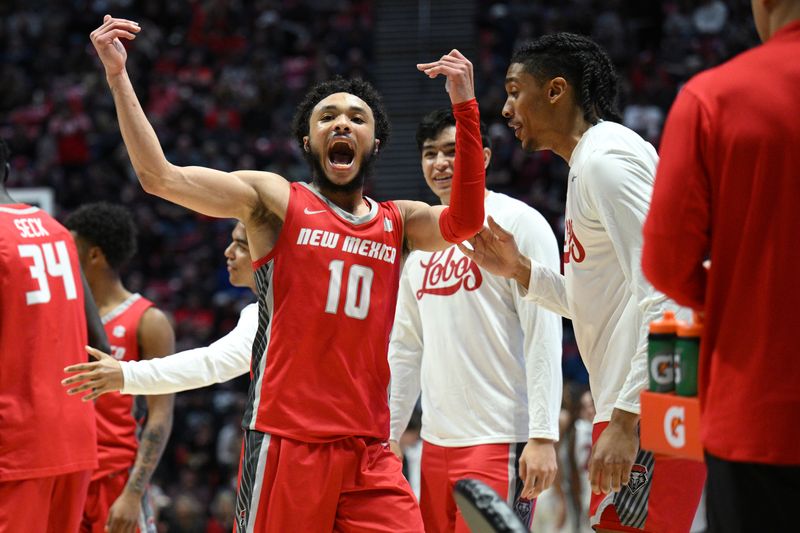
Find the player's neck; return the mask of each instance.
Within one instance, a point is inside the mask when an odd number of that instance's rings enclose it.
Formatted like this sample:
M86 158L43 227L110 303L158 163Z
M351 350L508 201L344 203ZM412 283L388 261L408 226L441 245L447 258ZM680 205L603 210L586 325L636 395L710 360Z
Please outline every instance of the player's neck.
M786 26L792 23L800 21L800 2L780 2L770 11L768 20L769 24L769 33L767 40Z
M332 190L319 183L315 182L314 185L323 196L332 203L343 210L355 216L363 216L369 214L370 208L363 195L362 187L352 191L344 191Z
M89 283L96 305L101 316L114 309L130 297L132 293L123 286L121 281L116 273L109 273L104 275L93 276Z
M553 144L552 151L569 163L575 148L582 137L585 133L592 125L586 121L580 108L575 106L571 111L561 122L560 132Z

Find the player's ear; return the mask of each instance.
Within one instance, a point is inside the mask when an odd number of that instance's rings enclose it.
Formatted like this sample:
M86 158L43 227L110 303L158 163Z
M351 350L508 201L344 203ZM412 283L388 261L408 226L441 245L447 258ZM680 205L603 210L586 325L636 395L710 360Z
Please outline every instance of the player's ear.
M99 246L90 246L87 253L87 257L90 263L94 264L103 263L108 264L104 254Z
M548 91L548 98L550 101L550 103L554 103L562 97L562 95L566 93L568 85L568 83L565 78L559 76L550 80Z
M379 152L380 142L381 142L380 139L375 139L374 148L373 153L376 154Z
M309 141L309 136L304 136L303 139L303 149L306 153L310 152Z

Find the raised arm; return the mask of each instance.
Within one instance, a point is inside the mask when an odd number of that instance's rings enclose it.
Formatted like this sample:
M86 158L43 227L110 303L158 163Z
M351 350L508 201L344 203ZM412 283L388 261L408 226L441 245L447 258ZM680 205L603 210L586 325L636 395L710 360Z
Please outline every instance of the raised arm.
M283 219L288 202L289 184L280 176L265 172L243 175L194 166L182 167L173 165L166 159L155 132L145 116L134 90L125 67L127 53L120 39L133 40L141 29L135 22L106 15L103 24L91 33L91 40L105 69L106 77L114 98L121 133L134 169L145 191L198 212L211 216L237 218L248 223L263 206Z
M480 131L480 117L477 102L475 98L472 65L459 51L453 50L436 62L417 65L419 69L432 78L442 75L447 77L447 85L456 121L456 152L450 202L449 207L433 207L421 202L398 201L397 205L404 217L406 246L410 250L441 250L475 235L481 229L484 219L485 174L483 149Z

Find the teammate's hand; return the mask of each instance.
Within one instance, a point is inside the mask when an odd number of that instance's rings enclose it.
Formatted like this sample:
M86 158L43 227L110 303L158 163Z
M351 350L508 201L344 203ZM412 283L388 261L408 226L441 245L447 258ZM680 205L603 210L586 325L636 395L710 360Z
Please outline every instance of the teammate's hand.
M388 440L391 451L402 461L403 459L403 454L402 449L398 441L389 439L389 442Z
M112 505L109 510L108 518L105 527L106 533L135 533L138 525L138 520L141 510L141 495L124 489L123 492Z
M124 379L120 362L109 355L97 349L87 346L86 351L98 361L94 362L84 363L68 366L63 371L67 373L79 373L63 380L61 385L68 386L78 383L82 383L76 387L67 390L67 394L74 395L91 389L90 393L82 397L83 402L93 400L103 394L121 390L123 386Z
M639 440L637 429L638 415L615 409L609 424L601 434L592 449L589 465L589 475L591 488L594 494L607 494L612 491L617 492L621 490L622 485L627 485L630 479L630 473L638 452Z
M470 100L475 97L473 74L473 67L471 62L457 50L453 49L450 53L442 56L440 60L429 63L417 64L417 68L431 78L443 75L447 77L446 87L452 103L455 104Z
M508 278L514 278L525 258L520 252L512 234L506 231L489 216L488 221L488 227L484 227L479 233L467 241L472 246L471 250L463 244L458 244L459 249L470 259L474 261L478 266L493 274ZM526 278L524 285L529 285ZM530 276L530 269L528 269L528 279Z
M555 479L558 468L554 442L546 439L529 439L521 455L519 462L519 472L520 478L524 483L523 489L520 496L525 499L531 500L537 497L545 490L550 487Z
M102 25L90 34L91 41L105 69L108 78L124 72L127 57L127 53L120 39L133 40L141 29L138 23L125 19L114 18L109 15L105 15Z

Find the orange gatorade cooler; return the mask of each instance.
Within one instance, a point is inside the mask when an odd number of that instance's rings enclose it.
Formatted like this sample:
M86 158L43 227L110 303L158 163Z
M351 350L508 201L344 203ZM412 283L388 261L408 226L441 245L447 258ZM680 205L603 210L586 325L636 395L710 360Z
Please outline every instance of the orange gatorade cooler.
M649 392L669 392L675 390L674 373L674 356L677 330L679 323L673 311L665 310L662 319L651 322L649 327L648 346L648 358Z

